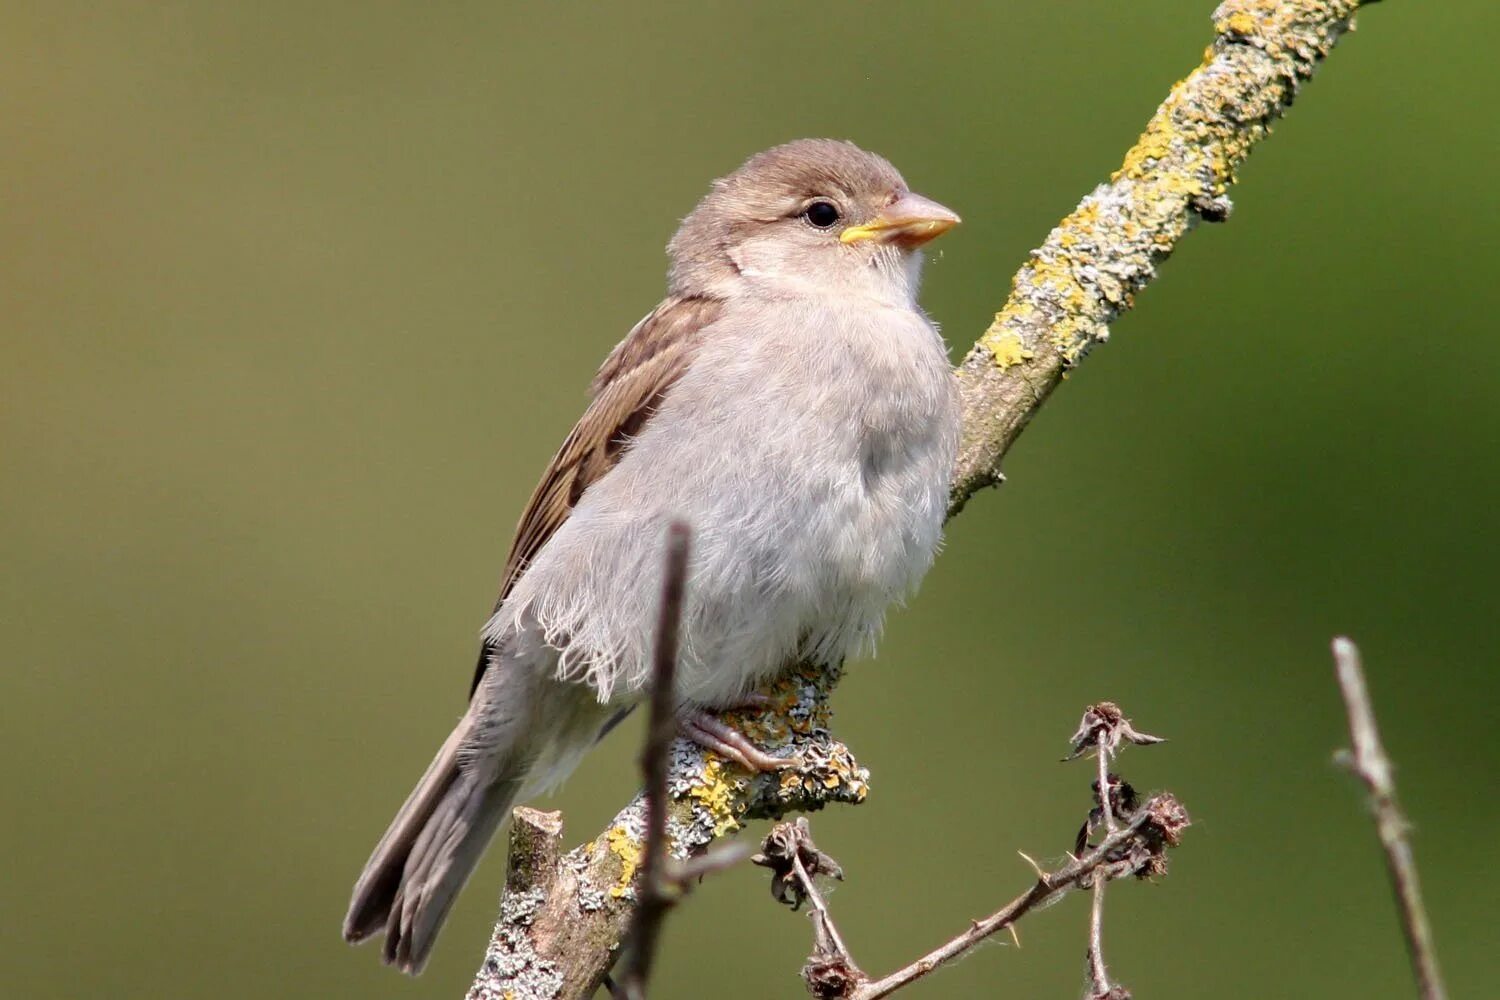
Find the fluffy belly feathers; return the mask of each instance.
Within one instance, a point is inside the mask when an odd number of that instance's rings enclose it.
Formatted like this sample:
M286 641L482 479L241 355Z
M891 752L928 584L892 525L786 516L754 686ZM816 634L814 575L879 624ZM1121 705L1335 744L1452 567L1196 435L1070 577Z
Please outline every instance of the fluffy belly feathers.
M957 439L957 395L940 340L921 314L894 309L881 325L802 311L776 330L718 331L614 470L593 486L526 572L485 631L490 638L530 631L561 677L589 682L602 701L631 699L646 682L654 636L665 526L677 518L695 530L682 629L681 691L686 700L705 706L726 705L798 656L833 663L872 647L887 607L908 593L926 572L938 544ZM788 328L818 333L787 337Z

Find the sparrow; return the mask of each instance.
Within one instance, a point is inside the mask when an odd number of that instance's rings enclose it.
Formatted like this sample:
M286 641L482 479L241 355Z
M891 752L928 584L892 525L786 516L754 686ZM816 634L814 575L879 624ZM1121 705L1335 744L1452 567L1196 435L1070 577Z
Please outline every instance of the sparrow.
M514 803L558 784L614 723L647 693L668 525L683 520L695 537L681 619L677 697L683 734L752 772L787 766L714 714L749 702L755 687L795 662L834 665L872 649L888 607L911 593L929 567L940 541L960 426L957 388L939 332L917 304L923 245L960 222L952 210L911 191L891 163L848 142L807 138L761 152L713 185L669 241L668 295L609 354L591 384L591 402L546 469L519 521L494 610L486 624L467 709L375 848L353 891L342 934L354 943L384 932L383 958L411 975L420 972L455 898Z

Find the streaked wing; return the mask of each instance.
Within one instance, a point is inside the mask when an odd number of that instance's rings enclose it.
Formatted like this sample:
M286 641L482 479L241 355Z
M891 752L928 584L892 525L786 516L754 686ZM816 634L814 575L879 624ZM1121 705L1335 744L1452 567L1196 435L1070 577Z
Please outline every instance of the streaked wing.
M504 571L496 611L526 567L568 517L586 490L614 467L630 442L657 410L667 391L685 370L695 353L699 333L719 316L723 308L722 300L698 297L670 297L637 324L607 358L591 384L593 400L549 464L520 519ZM470 694L476 689L489 661L488 648L481 651Z

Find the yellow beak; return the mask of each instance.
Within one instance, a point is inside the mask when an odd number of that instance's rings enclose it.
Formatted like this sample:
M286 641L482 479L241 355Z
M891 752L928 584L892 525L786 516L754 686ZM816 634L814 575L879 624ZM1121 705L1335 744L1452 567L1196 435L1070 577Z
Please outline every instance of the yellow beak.
M943 234L961 221L958 215L937 202L917 194L908 192L880 211L876 217L867 223L847 228L840 236L840 242L850 245L872 241L914 249Z

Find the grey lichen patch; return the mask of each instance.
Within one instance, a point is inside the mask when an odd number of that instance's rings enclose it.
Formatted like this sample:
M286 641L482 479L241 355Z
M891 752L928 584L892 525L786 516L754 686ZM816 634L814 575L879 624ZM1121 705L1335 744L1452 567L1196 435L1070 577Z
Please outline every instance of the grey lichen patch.
M561 995L563 977L556 963L540 956L536 950L528 929L547 901L545 892L538 888L522 892L507 892L502 901L501 913L480 971L467 996L467 1000L551 1000Z
M580 883L577 894L578 906L583 913L590 913L600 911L607 903L609 898L603 890L591 884Z
M505 923L517 926L529 926L546 897L538 888L525 892L510 894L502 901L501 918Z
M576 888L575 893L579 910L585 913L593 913L602 909L608 904L610 897L604 887L600 886L594 878L594 867L590 865L591 845L584 845L571 851L560 859L559 866L571 879Z

